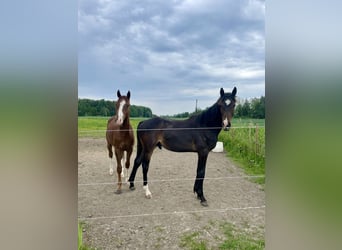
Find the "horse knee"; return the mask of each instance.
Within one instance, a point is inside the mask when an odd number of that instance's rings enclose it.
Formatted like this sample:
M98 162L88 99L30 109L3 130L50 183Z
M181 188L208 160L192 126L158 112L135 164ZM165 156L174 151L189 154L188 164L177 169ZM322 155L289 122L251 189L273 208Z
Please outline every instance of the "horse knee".
M108 153L109 157L109 158L113 158L113 151L109 150L109 155Z
M112 158L113 156L113 154L112 145L108 144L107 146L109 157Z

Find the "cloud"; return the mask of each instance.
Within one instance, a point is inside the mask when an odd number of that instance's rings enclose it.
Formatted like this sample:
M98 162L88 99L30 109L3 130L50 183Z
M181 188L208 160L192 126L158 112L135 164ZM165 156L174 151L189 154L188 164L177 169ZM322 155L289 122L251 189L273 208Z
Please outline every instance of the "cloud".
M99 95L107 96L108 88L130 88L136 93L152 100L156 101L151 108L163 111L158 103L163 98L168 100L172 107L172 99L176 103L178 98L192 98L192 94L200 98L205 98L206 94L213 96L219 87L224 85L228 87L237 83L242 86L255 84L261 89L265 88L258 83L264 82L264 52L265 48L264 27L265 2L256 0L236 1L219 0L215 1L204 0L188 1L175 0L171 1L109 1L103 0L99 1L81 0L79 6L79 94L85 96L93 87ZM195 85L195 94L187 91L193 89ZM173 113L177 113L177 105L173 104L175 108ZM264 90L254 91L256 95ZM249 90L248 94L253 93Z

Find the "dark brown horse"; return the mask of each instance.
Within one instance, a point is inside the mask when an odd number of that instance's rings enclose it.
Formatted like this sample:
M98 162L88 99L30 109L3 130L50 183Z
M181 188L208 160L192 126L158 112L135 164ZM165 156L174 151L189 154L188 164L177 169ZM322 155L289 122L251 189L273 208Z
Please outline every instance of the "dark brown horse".
M129 180L131 190L135 190L134 181L137 169L142 163L143 175L143 185L146 197L151 199L152 195L148 187L147 176L150 160L153 152L156 147L164 147L169 150L177 152L197 152L198 156L197 173L193 189L197 196L203 206L208 206L203 193L203 183L205 175L206 163L209 152L215 147L221 129L227 130L231 127L231 122L234 112L236 100L235 96L237 92L235 86L232 93L224 93L223 87L220 90L220 96L216 103L205 111L186 120L180 121L167 120L157 117L139 123L137 131L137 153Z
M107 123L107 129L106 133L107 147L109 152L110 162L110 168L109 172L111 176L113 173L113 152L112 147L114 147L117 164L118 187L115 193L119 194L121 193L122 177L124 177L122 167L125 163L126 173L126 177L128 174L128 169L130 165L130 159L133 149L134 141L134 137L132 127L129 120L130 112L130 92L129 90L126 96L122 96L119 90L117 92L118 99L116 103L116 115L110 118ZM126 161L124 164L124 153L126 150Z

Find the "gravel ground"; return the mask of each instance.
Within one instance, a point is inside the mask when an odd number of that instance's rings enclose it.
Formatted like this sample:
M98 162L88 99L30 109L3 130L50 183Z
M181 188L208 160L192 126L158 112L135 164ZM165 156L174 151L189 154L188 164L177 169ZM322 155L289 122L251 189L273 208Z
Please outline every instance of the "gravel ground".
M99 249L182 249L181 244L182 237L198 231L198 241L203 240L209 249L215 249L224 241L225 237L220 226L224 223L230 223L240 230L254 236L256 238L263 238L265 225L265 193L260 186L243 177L244 173L227 158L225 153L209 153L206 170L206 178L204 182L204 193L209 205L208 207L201 206L192 190L196 173L197 159L197 153L177 153L162 149L156 149L151 159L148 177L149 183L149 188L152 193L152 199L146 199L142 187L142 172L140 167L137 173L135 181L136 191L129 191L128 184L124 184L120 195L114 194L116 187L116 168L113 176L109 176L109 160L107 152L105 139L80 138L78 145L78 213L79 219L84 225L83 240L86 245ZM133 163L136 154L134 150L131 161ZM240 178L229 178L235 176Z

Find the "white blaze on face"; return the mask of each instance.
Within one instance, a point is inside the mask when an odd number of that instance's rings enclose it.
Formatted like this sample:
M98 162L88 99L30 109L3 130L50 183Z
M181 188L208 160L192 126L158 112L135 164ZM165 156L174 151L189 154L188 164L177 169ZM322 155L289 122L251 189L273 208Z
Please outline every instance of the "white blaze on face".
M120 124L122 124L124 119L123 108L126 103L124 100L120 102L118 112L118 121L117 119L118 124L122 125Z
M227 106L231 103L231 100L227 99L225 102Z
M226 127L228 126L228 122L229 123L227 118L226 117L223 121L223 126Z

